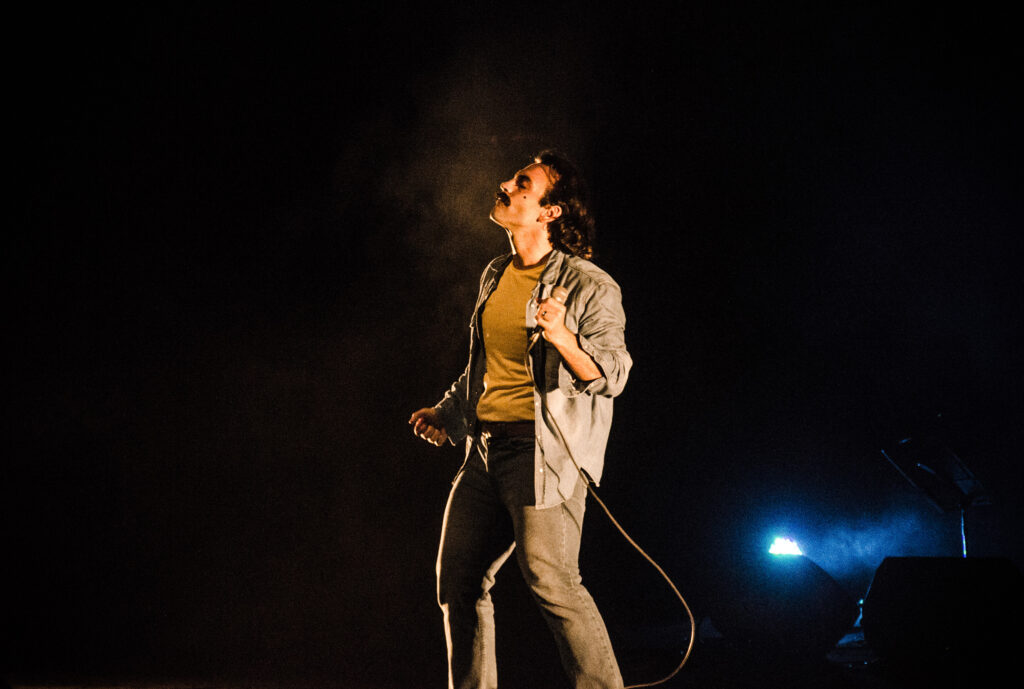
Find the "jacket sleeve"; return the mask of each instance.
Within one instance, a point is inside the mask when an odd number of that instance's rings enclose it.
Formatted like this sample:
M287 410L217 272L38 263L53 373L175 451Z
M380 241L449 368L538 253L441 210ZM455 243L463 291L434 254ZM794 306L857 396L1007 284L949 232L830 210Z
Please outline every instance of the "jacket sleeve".
M611 397L618 396L624 389L633 361L626 348L624 335L625 316L621 301L621 290L612 280L600 281L590 296L578 321L578 338L580 346L597 364L603 373L602 377L590 382L580 392Z
M452 385L435 407L439 412L449 439L454 446L464 440L468 433L466 422L465 408L468 403L469 364L461 375Z

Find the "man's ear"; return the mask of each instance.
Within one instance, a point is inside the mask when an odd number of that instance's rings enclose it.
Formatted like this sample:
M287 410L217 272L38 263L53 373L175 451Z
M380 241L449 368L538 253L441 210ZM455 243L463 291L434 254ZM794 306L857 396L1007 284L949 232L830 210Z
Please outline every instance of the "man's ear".
M555 204L542 207L541 211L540 222L549 223L561 216L562 212L562 206Z

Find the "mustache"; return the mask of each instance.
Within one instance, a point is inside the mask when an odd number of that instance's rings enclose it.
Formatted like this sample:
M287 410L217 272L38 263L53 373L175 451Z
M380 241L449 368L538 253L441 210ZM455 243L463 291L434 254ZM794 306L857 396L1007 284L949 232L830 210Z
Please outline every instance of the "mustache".
M498 190L495 194L495 199L507 207L510 205L510 198L504 191Z

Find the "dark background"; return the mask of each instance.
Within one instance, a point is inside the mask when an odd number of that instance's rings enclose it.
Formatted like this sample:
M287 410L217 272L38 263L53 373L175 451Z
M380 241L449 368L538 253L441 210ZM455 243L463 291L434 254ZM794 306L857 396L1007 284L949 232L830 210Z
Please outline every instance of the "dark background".
M954 451L988 489L993 501L971 519L973 553L1022 561L1020 291L1020 39L1009 17L980 7L833 10L817 6L586 10L519 5L484 11L438 6L399 9L375 3L339 9L174 6L121 11L52 8L10 18L10 218L4 262L8 286L9 450L4 472L5 664L9 671L47 673L239 673L267 679L316 675L383 687L443 682L443 639L432 570L443 508L462 450L432 448L414 439L405 422L414 409L434 403L465 363L467 321L481 268L508 243L487 217L494 187L542 147L557 146L577 159L592 183L599 225L597 262L622 284L634 372L618 403L601 494L622 523L672 575L700 617L715 614L714 584L733 561L787 532L855 598L863 596L875 568L886 555L957 555L959 518L935 510L880 455L902 438L929 434ZM684 619L664 587L593 508L585 537L584 571L617 639ZM553 661L553 647L511 569L498 587L501 654L532 662L506 668L524 682Z

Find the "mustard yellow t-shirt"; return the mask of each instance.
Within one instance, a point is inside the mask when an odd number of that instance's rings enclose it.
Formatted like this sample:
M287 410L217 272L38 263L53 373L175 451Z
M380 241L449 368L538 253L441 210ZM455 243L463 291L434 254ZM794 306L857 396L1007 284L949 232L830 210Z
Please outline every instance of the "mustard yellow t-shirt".
M530 333L526 327L526 306L546 264L542 263L525 269L517 269L512 263L507 267L485 305L482 317L482 329L486 360L486 372L484 378L484 390L477 406L477 418L484 421L534 421L534 403L532 385L526 366L526 351Z

